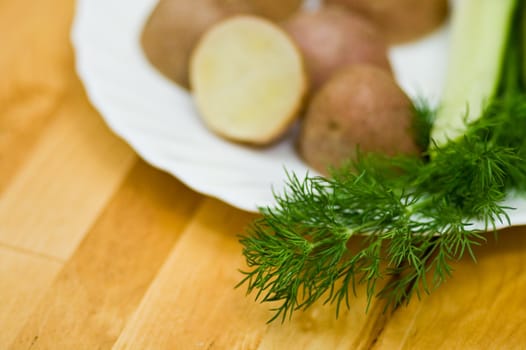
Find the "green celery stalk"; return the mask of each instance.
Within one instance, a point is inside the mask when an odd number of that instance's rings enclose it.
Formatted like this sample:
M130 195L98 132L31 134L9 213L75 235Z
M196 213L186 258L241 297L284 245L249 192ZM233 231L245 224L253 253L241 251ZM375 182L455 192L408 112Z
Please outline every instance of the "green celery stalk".
M463 0L458 2L452 18L452 40L446 81L441 103L431 133L431 138L437 146L442 146L450 140L456 140L465 132L466 122L473 122L481 116L487 102L495 96L498 88L513 18L514 10L518 4L518 0Z
M521 28L520 40L522 49L521 52L520 58L522 62L522 87L526 89L526 56L524 48L526 47L526 6L522 6L521 20L520 24Z

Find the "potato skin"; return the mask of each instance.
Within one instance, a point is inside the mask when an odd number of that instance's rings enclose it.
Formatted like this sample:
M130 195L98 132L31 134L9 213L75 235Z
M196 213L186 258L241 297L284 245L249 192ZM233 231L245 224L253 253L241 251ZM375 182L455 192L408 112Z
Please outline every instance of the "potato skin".
M356 157L357 146L364 153L370 152L381 153L388 155L405 154L419 154L420 150L414 139L412 127L413 113L411 101L386 71L371 65L351 65L335 74L318 92L313 98L309 106L302 127L299 140L299 150L306 163L323 174L327 174L327 166L339 166L343 162Z
M390 72L391 68L387 55L387 46L379 30L368 20L363 17L333 6L320 9L316 12L302 12L295 15L283 24L284 28L298 45L304 56L311 81L312 91L317 89L337 70L346 65L358 63L368 63L376 65Z
M256 14L278 20L282 19L289 15L299 7L301 1L297 0L166 0L160 0L145 24L141 38L141 43L145 54L149 61L164 75L182 87L189 89L188 65L191 53L196 44L204 32L214 24L227 17L239 14Z
M256 14L266 18L277 21L283 20L287 18L301 7L303 0L237 0L243 2L248 2L253 10L255 15Z
M415 40L427 34L441 26L445 20L448 14L449 5L448 0L325 0L327 4L343 6L352 11L365 15L378 25L379 28L384 32L388 42L393 44L407 42Z
M207 28L229 15L237 13L234 9L222 5L220 1L212 0L197 0L193 1L181 0L161 0L152 12L145 25L142 34L141 41L144 52L151 63L164 75L178 84L185 88L189 88L188 66L191 53L196 43Z

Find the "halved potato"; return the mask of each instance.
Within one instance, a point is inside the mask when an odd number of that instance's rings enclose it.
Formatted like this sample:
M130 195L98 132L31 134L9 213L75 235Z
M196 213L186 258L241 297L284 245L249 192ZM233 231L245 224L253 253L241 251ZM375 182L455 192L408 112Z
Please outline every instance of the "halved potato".
M222 21L214 26L202 37L192 56L190 67L190 79L197 107L206 125L216 133L231 140L260 145L268 144L281 136L296 117L301 107L307 86L304 64L300 53L288 35L272 22L254 16L238 16Z
M225 18L238 14L249 14L267 17L272 20L282 20L290 15L300 7L302 0L167 0L160 0L145 23L141 38L142 47L147 58L161 73L182 87L189 88L188 66L191 53L202 34L214 24Z
M200 0L192 2L185 0L160 0L145 24L141 38L142 47L147 58L161 73L182 87L189 88L188 66L191 53L202 34L215 23L231 15L248 12L247 8L239 8L232 6L227 6L219 0Z

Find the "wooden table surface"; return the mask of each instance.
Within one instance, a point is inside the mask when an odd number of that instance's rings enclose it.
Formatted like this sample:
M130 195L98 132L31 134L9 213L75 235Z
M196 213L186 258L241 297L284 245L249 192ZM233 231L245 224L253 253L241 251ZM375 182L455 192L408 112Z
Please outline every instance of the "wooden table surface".
M496 241L489 235L487 244L477 249L478 264L466 259L454 264L454 277L437 291L389 314L382 314L382 303L376 302L366 314L363 295L356 298L350 310L335 321L333 308L319 305L283 324L265 324L270 315L267 306L257 304L240 289L232 288L241 279L237 269L244 264L236 236L254 216L193 192L177 180L147 165L121 140L110 132L99 115L90 104L74 71L74 54L68 38L75 4L72 0L0 0L0 235L0 349L398 349L501 349L526 348L526 228L504 230Z

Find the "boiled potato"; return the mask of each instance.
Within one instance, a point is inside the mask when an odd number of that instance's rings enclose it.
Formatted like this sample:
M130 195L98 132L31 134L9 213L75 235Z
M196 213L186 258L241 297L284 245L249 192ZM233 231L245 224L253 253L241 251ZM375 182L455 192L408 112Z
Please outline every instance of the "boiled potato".
M252 9L254 14L274 20L284 20L300 8L303 3L303 0L237 0L240 1L248 1Z
M254 16L237 16L220 22L211 28L202 38L198 44L191 59L190 72L191 83L197 107L203 120L207 126L218 134L231 140L258 145L265 145L274 141L282 135L297 116L307 89L307 83L304 64L300 53L288 35L272 22Z
M337 70L346 65L356 63L367 63L374 64L386 70L391 71L390 63L387 56L387 46L379 30L367 19L337 7L325 7L316 12L302 12L297 14L284 23L284 28L292 37L300 48L305 58L309 73L312 89L315 90Z
M196 43L201 36L210 26L227 17L236 14L257 14L275 19L282 19L296 10L301 1L297 0L195 0L191 1L185 0L160 0L148 19L144 27L141 40L143 49L150 62L164 75L185 88L189 88L188 71L189 57Z
M446 18L448 13L448 0L326 0L327 4L341 5L351 10L364 15L368 17L378 25L384 33L390 43L399 43L411 41L419 38L427 34L441 26Z
M161 0L153 11L144 27L141 40L144 52L152 64L164 75L183 87L189 88L188 67L191 52L201 35L212 25L227 16L238 12L232 8L222 5L221 1L211 0L198 0L194 1L180 0Z
M389 73L382 69L371 65L360 64L349 66L336 73L314 96L308 108L302 127L299 140L299 152L310 166L326 175L328 166L339 166L343 162L355 157L358 147L364 153L369 152L382 153L387 155L404 154L418 154L420 151L415 141L412 128L413 110L411 101L400 88Z

